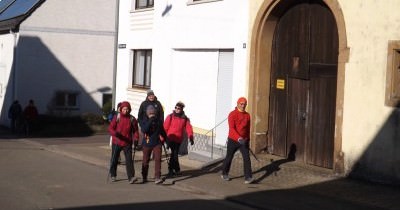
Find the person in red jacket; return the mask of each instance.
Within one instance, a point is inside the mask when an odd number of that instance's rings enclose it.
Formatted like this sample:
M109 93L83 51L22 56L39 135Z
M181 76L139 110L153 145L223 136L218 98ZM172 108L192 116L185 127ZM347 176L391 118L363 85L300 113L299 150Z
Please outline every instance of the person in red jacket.
M180 173L180 166L178 156L179 150L184 138L185 134L189 139L191 145L194 145L193 129L189 119L185 114L183 110L186 105L182 102L178 102L175 107L172 113L168 115L164 122L164 130L166 131L168 139L168 146L171 150L170 158L168 167L169 171L168 176L171 177Z
M235 152L239 149L242 155L244 167L245 184L251 184L254 180L252 176L250 156L249 155L250 133L250 115L245 110L247 105L247 101L245 97L240 97L237 102L235 110L231 111L228 117L229 130L227 144L227 150L225 159L223 163L222 172L221 178L226 181L230 181L229 174L230 169L231 165Z
M138 180L135 176L135 172L133 164L132 151L132 144L137 145L138 139L139 141L138 124L136 119L134 116L130 115L131 109L130 103L126 101L120 103L121 104L118 110L120 114L115 115L112 120L109 126L108 130L112 138L112 151L110 167L109 172L111 176L111 180L116 182L118 160L120 156L120 153L123 149L126 163L126 171L130 185L131 184Z
M25 123L25 129L26 135L28 135L33 131L37 121L38 115L38 111L35 105L34 106L34 101L31 99L28 104L25 108L23 112Z

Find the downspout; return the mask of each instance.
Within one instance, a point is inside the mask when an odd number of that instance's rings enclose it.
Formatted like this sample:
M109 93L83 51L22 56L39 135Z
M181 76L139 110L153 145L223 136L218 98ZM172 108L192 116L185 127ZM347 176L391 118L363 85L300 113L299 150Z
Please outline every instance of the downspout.
M116 102L115 104L116 98L116 80L117 68L117 64L118 56L117 58L118 52L118 40L119 22L119 10L120 0L118 0L116 1L115 18L115 26L114 45L114 55L113 72L113 76L112 95L112 106L114 109Z
M12 95L11 93L12 101L18 100L17 99L17 63L17 51L18 37L17 30L10 29L10 33L12 33L14 38L13 54L13 58L12 69L11 68L12 74L12 80L11 78L12 84Z

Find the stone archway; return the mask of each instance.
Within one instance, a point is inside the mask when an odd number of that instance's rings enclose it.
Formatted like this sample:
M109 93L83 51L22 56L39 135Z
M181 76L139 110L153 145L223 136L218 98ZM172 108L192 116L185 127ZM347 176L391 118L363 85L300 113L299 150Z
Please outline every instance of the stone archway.
M255 141L251 146L254 151L268 150L270 145L267 144L268 119L270 88L271 58L273 37L276 25L285 9L290 6L293 2L292 0L274 0L270 1L265 1L260 7L257 13L251 32L249 67L249 81L249 111L253 113L252 132L252 137ZM339 41L337 85L336 98L335 132L334 143L333 171L340 173L344 173L344 166L342 148L342 134L343 108L345 65L348 61L349 51L347 44L346 30L342 11L337 0L322 0L329 8L333 14L336 21L338 33Z

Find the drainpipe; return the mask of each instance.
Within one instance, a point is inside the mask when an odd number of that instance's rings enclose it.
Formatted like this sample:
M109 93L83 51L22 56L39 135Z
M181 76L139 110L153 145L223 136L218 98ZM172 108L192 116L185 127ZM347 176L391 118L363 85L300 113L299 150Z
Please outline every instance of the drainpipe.
M116 95L116 81L117 67L117 63L118 45L118 39L119 21L119 10L120 0L116 0L115 19L115 26L114 45L114 55L113 72L113 76L112 95L112 105L113 109L115 107Z
M10 33L13 34L14 40L13 53L13 57L12 70L11 68L12 74L12 80L11 78L12 84L12 91L11 95L12 99L12 102L16 100L17 100L17 63L17 51L18 37L17 30L15 31L12 29L10 29Z

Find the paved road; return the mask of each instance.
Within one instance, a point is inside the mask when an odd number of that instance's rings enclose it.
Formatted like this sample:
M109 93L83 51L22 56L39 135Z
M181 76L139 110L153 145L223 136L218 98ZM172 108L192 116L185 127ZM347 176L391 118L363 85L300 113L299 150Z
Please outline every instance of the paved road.
M154 183L128 185L126 180L106 185L107 170L110 154L107 135L81 137L35 138L14 140L15 136L0 131L0 201L0 209L130 209L134 208L145 209L214 209L247 209L251 206L255 209L273 210L306 210L313 209L336 210L374 210L378 209L393 210L400 210L400 191L398 187L375 184L336 176L329 171L307 167L295 162L289 162L267 154L258 154L259 162L252 158L253 175L257 180L256 184L247 185L243 184L243 169L241 157L234 158L234 163L230 174L233 179L229 182L222 181L219 176L221 163L204 168L196 161L190 160L185 156L181 157L182 176L168 180L167 184L162 186L155 186ZM141 152L137 152L135 168L140 173ZM122 179L126 177L124 167L119 167L117 178ZM163 174L168 172L164 161L162 168Z
M121 180L115 183L106 183L107 173L104 168L48 151L37 145L29 144L22 140L0 140L0 152L1 156L0 163L0 199L1 209L84 209L189 209L193 210L200 209L249 209L248 207L222 200L217 199L205 194L174 189L174 186L162 186L151 183L129 185L121 174Z

